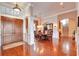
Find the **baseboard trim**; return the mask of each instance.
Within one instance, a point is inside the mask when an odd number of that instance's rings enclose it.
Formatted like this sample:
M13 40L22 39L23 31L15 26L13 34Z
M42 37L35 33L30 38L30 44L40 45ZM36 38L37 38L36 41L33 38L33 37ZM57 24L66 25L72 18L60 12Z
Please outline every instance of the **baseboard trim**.
M2 47L3 49L4 50L12 48L25 44L22 40L21 42L17 42L10 44L6 45Z

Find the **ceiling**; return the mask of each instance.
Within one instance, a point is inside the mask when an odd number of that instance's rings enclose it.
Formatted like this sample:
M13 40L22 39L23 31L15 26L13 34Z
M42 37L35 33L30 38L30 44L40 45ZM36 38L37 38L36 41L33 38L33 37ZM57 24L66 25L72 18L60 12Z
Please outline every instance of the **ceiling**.
M31 7L33 16L35 16L46 17L51 15L54 14L65 11L73 9L76 7L76 2L64 2L62 6L61 6L59 2L31 2L32 8ZM12 8L14 7L16 3L14 2L0 2L0 5ZM19 8L25 9L23 8L27 7L28 4L30 4L30 2L17 2L17 4L21 7Z
M26 2L28 3L24 2L0 2L0 5L3 6L11 8L15 7L15 3L16 5L17 3L22 10L27 7L30 3Z
M46 17L57 13L69 10L76 8L76 3L74 2L64 2L62 6L61 7L60 2L34 2L33 4L32 2L33 14L33 15L42 17Z

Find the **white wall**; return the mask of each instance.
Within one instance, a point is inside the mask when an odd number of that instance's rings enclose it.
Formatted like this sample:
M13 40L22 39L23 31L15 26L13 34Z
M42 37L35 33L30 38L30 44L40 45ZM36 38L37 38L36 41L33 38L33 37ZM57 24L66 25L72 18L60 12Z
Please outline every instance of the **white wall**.
M23 10L20 12L18 12L10 8L4 7L5 6L0 6L0 14L8 15L13 16L20 17L21 19L24 14L24 11Z

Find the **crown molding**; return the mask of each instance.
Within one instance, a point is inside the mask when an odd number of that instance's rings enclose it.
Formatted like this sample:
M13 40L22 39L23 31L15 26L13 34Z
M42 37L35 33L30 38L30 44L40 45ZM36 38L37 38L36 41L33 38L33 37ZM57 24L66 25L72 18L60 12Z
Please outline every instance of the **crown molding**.
M45 19L50 18L54 16L58 16L58 15L71 12L76 11L77 11L77 8L73 8L75 9L72 9L65 11L54 14L53 14L49 16L43 18Z

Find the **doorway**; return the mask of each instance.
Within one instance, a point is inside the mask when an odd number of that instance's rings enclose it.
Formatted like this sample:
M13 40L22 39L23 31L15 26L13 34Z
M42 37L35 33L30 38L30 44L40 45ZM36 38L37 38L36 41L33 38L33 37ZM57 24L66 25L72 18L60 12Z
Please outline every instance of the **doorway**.
M52 41L53 31L53 23L48 23L50 24L46 23L43 24L39 25L38 26L38 21L36 21L34 22L35 26L34 24L35 32L34 30L35 38L35 39L41 41L45 40L49 40Z
M64 37L68 37L69 33L69 19L64 19L62 20L61 21L61 36Z

